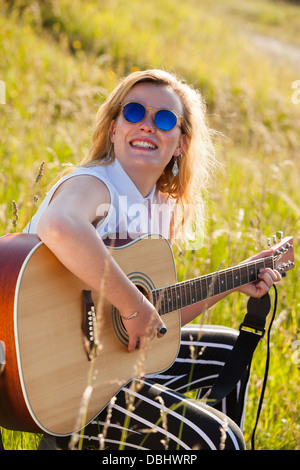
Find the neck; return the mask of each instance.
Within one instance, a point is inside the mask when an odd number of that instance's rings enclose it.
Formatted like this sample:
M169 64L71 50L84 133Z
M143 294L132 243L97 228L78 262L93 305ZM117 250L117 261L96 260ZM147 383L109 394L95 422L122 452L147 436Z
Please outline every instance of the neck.
M274 268L274 263L273 256L268 257L246 263L227 269L222 270L214 273L165 287L153 290L152 293L153 302L160 314L162 315L196 303L215 296L222 293L234 290L241 286L257 280L260 269L268 267Z
M124 170L130 178L142 196L146 198L152 190L161 175L161 171L157 172L153 171L152 169L141 167L125 165L120 162Z
M148 176L150 175L146 172L137 172L137 175L129 175L136 187L143 197L146 198L152 190L155 185L158 179L151 177Z

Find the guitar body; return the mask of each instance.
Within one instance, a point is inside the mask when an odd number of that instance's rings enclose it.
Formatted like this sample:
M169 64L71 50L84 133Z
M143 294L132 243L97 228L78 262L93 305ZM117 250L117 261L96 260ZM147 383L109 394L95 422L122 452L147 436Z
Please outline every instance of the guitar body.
M84 344L82 326L84 312L82 292L91 289L66 269L36 235L22 234L11 234L0 238L0 290L1 294L0 315L0 340L5 352L5 365L0 377L0 426L10 429L32 432L42 432L59 436L70 434L89 422L104 408L109 401L124 385L141 372L136 366L142 361L142 375L166 370L175 361L180 341L180 323L178 309L163 316L169 332L165 338L151 340L145 354L145 362L139 349L129 354L127 350L126 332L115 309L95 292L90 291L100 325L100 345L95 359L89 360ZM173 255L169 243L163 238L152 238L144 237L121 248L112 248L112 255L125 273L146 295L154 289L175 283L176 277ZM78 424L81 403L92 372L92 391L84 423Z

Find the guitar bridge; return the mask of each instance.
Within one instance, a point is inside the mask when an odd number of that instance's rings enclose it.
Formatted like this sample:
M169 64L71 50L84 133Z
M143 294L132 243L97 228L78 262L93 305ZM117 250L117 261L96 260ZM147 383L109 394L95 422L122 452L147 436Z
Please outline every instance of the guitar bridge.
M94 304L92 299L91 292L87 290L83 290L83 309L82 326L81 326L83 334L83 340L85 349L89 360L91 361L96 354L96 325L97 327L96 318L96 313Z

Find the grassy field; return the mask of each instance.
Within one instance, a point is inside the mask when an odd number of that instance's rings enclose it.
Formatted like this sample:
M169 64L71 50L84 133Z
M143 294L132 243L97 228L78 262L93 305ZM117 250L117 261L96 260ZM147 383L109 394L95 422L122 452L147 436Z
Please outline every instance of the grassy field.
M278 287L279 295L276 319L271 333L271 360L267 390L256 436L256 449L289 450L300 449L299 370L299 319L300 297L297 281L299 276L300 206L300 165L299 161L300 125L300 55L300 6L286 2L266 0L214 0L189 0L185 2L166 0L143 2L136 0L85 0L0 1L0 79L5 85L5 95L0 95L0 234L22 230L35 210L34 195L39 197L37 205L66 162L79 162L88 149L97 107L114 87L120 77L132 70L157 67L173 70L202 91L207 102L209 124L220 133L216 143L219 159L223 166L210 193L205 243L199 251L176 255L179 280L215 271L222 261L228 267L266 247L266 238L281 230L294 237L296 267ZM249 449L261 387L266 357L266 341L264 337L255 353L245 421L245 438ZM206 314L203 321L237 327L243 319L247 298L236 295L225 299ZM5 447L9 449L34 449L39 439L34 435L3 430ZM36 175L43 160L45 165L42 179L36 184ZM14 227L12 201L16 202L19 217Z

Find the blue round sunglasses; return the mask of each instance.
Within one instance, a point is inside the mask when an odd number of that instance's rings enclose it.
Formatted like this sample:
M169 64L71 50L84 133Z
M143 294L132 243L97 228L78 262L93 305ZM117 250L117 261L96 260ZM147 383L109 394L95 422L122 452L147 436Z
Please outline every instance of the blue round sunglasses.
M175 128L177 124L181 127L183 121L183 117L175 112L168 109L156 109L152 107L147 107L141 103L137 102L130 102L126 103L120 102L121 107L123 116L126 121L132 124L136 124L142 121L146 116L149 110L155 110L152 114L152 119L155 126L158 130L166 132L170 131Z

